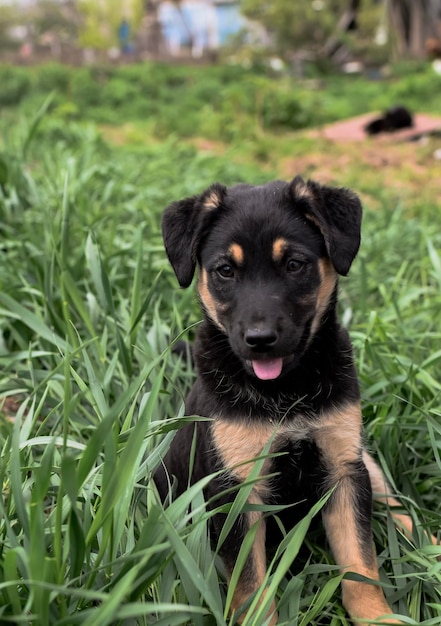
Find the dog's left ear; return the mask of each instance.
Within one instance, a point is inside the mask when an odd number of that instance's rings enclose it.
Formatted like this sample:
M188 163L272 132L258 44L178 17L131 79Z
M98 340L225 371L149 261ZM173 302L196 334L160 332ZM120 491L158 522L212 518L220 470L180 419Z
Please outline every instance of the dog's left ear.
M303 211L305 216L313 222L320 230L324 239L327 252L336 271L341 275L347 275L360 246L360 236L362 213L362 205L357 195L348 189L324 186L310 180L306 182L297 175L290 184L290 192L298 208Z
M220 184L214 184L201 194L171 203L164 212L162 222L162 233L167 254L181 287L188 287L191 283L195 270L200 242L207 231L215 213L222 204L227 188Z

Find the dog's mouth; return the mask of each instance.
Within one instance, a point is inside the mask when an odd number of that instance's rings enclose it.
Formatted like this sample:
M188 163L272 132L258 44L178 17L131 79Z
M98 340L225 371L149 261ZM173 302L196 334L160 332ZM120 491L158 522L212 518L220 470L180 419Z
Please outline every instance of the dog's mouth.
M284 361L282 357L276 357L278 358L255 359L251 361L251 366L256 377L262 380L273 380L277 378L281 375Z

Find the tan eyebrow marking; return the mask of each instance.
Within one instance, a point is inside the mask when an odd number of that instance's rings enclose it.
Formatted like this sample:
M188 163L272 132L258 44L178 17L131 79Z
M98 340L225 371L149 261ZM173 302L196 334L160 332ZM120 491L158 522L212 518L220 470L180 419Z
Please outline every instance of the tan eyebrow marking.
M229 248L228 251L235 263L239 266L243 264L244 260L244 253L243 249L240 245L236 243L232 243Z
M288 243L286 239L282 238L277 238L273 243L272 253L272 257L275 262L279 262L282 258L285 251L288 245Z

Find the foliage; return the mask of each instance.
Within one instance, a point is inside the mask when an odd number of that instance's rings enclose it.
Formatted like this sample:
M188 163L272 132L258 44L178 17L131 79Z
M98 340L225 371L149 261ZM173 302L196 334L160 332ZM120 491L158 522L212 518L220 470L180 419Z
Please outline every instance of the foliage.
M5 87L5 88L0 91L0 106L14 106L27 96L26 95L30 92L32 81L28 71L22 68L8 67L4 67L1 71L1 79Z
M180 291L165 258L159 233L160 212L171 200L195 193L217 179L229 185L239 181L257 182L274 177L257 166L232 161L228 154L215 157L200 153L175 136L114 148L103 141L94 124L70 120L56 111L67 103L60 75L51 69L60 91L29 116L35 95L23 103L25 116L8 110L2 126L4 138L0 156L0 395L0 431L2 492L0 502L0 622L61 625L226 624L225 608L231 594L208 534L210 514L198 483L164 511L150 478L176 429L183 423L182 400L194 377L190 366L170 351L169 344L200 318L192 290ZM368 441L418 525L412 542L396 531L385 508L375 510L374 529L383 580L393 579L386 592L398 610L419 624L438 624L441 616L441 573L433 555L440 552L424 540L422 528L440 529L441 437L439 422L441 316L441 237L436 204L390 206L387 194L376 211L366 207L362 250L349 278L342 281L341 313L353 336L362 386ZM270 594L277 595L281 624L299 625L318 624L348 625L338 590L340 578L317 530L298 553L314 511L285 539L270 565ZM143 77L143 86L164 99L194 81L193 103L206 101L206 94L221 84L233 90L220 68L206 85L185 72L158 72L158 82L132 67L117 76ZM230 106L245 107L248 98L237 91L227 96ZM98 111L97 104L76 100L81 116ZM236 123L229 131L241 139L247 132ZM89 80L93 70L81 70L76 81ZM246 624L263 623L250 609ZM170 115L161 132L165 135L174 126ZM252 114L242 110L240 123L249 123ZM109 85L107 74L97 73L103 85ZM254 88L261 89L261 76L256 76ZM125 104L120 104L120 116L125 118ZM374 191L381 203L381 190Z
M50 32L51 37L56 39L60 42L72 45L76 44L80 22L75 5L76 4L69 0L61 4L55 0L40 0L33 9L29 21L33 24L30 33L35 42L40 42L38 41Z
M84 20L80 33L79 41L82 46L92 48L105 49L113 47L118 45L118 29L122 20L125 19L129 22L132 28L138 28L143 14L143 7L144 3L140 0L127 0L122 3L118 0L106 0L106 2L96 2L93 0L80 0L78 3L78 9Z
M296 50L305 49L317 52L322 49L326 41L333 33L346 8L346 3L336 0L315 0L306 2L289 0L276 0L270 3L263 0L242 0L241 5L243 13L249 18L262 24L271 34L275 51L285 59ZM371 48L376 30L381 22L381 18L384 11L379 3L372 0L361 3L357 28L353 35L347 38L348 46L357 46L362 41L368 40Z
M279 53L283 51L287 52L305 45L316 47L323 44L334 28L338 20L342 2L319 3L315 2L295 2L284 0L277 0L271 3L260 0L243 0L241 4L243 13L249 18L263 24L274 37L276 49Z
M3 6L0 15L0 52L17 50L20 44L10 31L16 25L17 19L17 12L13 6L7 6Z
M6 52L11 52L20 47L24 41L30 42L34 45L43 47L66 44L70 46L76 45L79 27L79 19L74 0L65 0L61 3L56 0L41 0L37 3L28 3L26 7L26 20L23 19L23 8L19 2L13 2L3 3L0 15L0 48Z

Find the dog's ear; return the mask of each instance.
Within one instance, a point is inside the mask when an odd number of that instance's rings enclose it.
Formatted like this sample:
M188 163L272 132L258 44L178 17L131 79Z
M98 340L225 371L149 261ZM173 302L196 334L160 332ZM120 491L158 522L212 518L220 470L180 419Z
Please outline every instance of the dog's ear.
M305 216L317 226L322 234L329 257L336 271L341 275L347 275L360 246L360 236L362 213L362 205L357 195L348 189L324 186L310 180L306 182L297 175L290 184L291 195L299 209L303 211Z
M218 184L214 184L201 194L171 203L164 212L162 222L162 231L165 248L169 259L181 287L188 287L191 283L195 270L199 245L210 224L214 214L221 204L227 190L225 186Z

